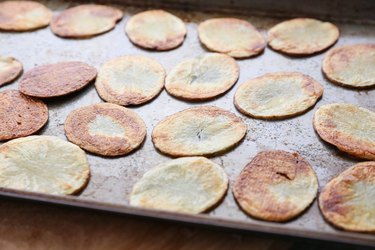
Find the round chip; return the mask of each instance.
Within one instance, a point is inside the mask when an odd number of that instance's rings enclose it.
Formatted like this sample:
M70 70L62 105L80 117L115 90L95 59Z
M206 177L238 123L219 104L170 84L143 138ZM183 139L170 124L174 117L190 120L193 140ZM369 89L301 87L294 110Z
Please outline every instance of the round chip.
M341 174L331 180L323 189L319 197L319 204L321 212L328 221L337 227L347 230L362 232L375 232L375 161L359 163L341 173Z
M149 10L137 14L130 18L126 26L125 31L132 43L144 48L155 50L169 50L177 47L183 42L187 32L184 22L179 18L163 10Z
M52 16L52 12L42 4L38 2L32 1L5 1L0 3L0 30L13 31L27 31L36 29L41 28L47 26L50 22Z
M207 100L223 93L230 89L236 82L239 76L239 67L235 60L227 55L214 53L209 53L196 58L186 60L180 63L171 70L166 79L166 90L172 95L178 98L195 101Z
M97 73L96 69L82 62L59 62L61 63L50 64L36 67L26 73L21 80L19 87L19 90L23 93L30 96L44 98L56 97L66 95L77 91L83 88L95 79Z
M199 24L198 31L199 39L209 50L226 54L235 58L246 58L260 54L264 49L266 45L266 42L262 35L248 22L244 20L233 18L213 18L205 21Z
M8 57L0 56L0 86L4 85L11 82L17 78L22 72L23 68L22 64L19 61L12 57Z
M40 129L47 123L48 119L48 108L42 101L23 95L19 91L15 90L7 90L0 93L0 140L7 140L30 135L36 133Z
M203 157L186 157L172 160L162 164L152 169L145 174L140 181L136 182L130 197L130 205L134 206L185 213L196 214L203 212L211 208L219 202L220 202L226 193L228 186L228 178L221 166Z
M233 189L234 196L240 206L245 212L254 217L262 220L282 222L294 218L303 212L312 202L315 198L318 190L318 181L315 173L307 161L297 153L291 153L283 151L266 151L257 154L253 160L245 167L236 179Z
M314 127L316 131L323 140L337 147L338 149L356 157L364 159L375 160L375 113L367 109L350 104L340 103L335 103L322 106L317 110L314 116Z
M289 20L280 23L271 28L268 32L268 44L272 49L291 55L310 55L321 51L333 45L339 37L339 30L335 25L331 23L309 18L297 18Z
M322 69L326 77L332 82L340 85L358 88L374 86L375 84L375 44L360 44L358 45L353 45L345 46L333 49L325 56Z
M86 185L88 181L90 172L89 165L85 153L77 146L53 136L30 136L10 141L0 146L0 187L35 192L59 195L69 194L73 194L83 189Z
M275 73L269 73L246 82L239 86L234 97L234 103L237 109L242 113L251 117L267 119L282 119L295 116L305 112L308 109L313 106L322 95L323 93L323 87L311 77L297 72L279 72Z
M144 56L122 56L112 59L107 62L100 68L95 85L99 95L106 101L124 106L129 105L136 105L144 103L152 99L158 95L164 87L165 71L163 67L155 60Z
M85 38L94 36L100 34L104 33L114 28L117 22L122 19L123 15L122 11L116 8L101 5L89 4L84 4L86 5L81 5L71 8L65 10L57 16L54 17L51 22L51 28L52 32L61 37L72 38Z
M144 140L146 135L146 126L142 119L134 112L129 109L114 104L106 103L100 103L73 110L68 116L64 125L65 132L68 139L75 144L88 151L99 155L110 156L115 156L127 154L139 147Z
M241 119L230 112L214 106L201 106L184 110L168 117L157 124L152 133L152 139L155 147L163 153L176 157L181 156L211 156L226 151L239 143L245 137L247 126Z

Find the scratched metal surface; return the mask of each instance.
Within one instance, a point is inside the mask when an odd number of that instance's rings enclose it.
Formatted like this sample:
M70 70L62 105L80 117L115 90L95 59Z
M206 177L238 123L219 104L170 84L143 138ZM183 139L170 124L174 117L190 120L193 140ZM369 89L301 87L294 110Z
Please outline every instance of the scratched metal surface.
M360 161L349 157L319 139L313 130L312 119L315 109L324 104L338 102L349 102L375 111L375 90L353 90L339 87L327 81L321 73L321 63L324 53L304 58L292 58L275 52L266 47L265 53L257 57L238 61L241 71L239 80L235 86L223 96L212 101L200 103L188 103L173 98L164 91L153 101L144 105L130 108L139 114L147 125L147 138L141 149L127 156L114 158L104 158L88 154L88 158L91 166L91 179L86 189L76 197L54 197L46 196L42 198L29 194L17 195L14 191L1 190L0 194L69 204L140 215L251 230L372 245L375 245L374 235L343 232L334 228L324 221L319 212L316 200L303 215L292 221L285 223L272 223L259 221L251 218L240 211L234 200L231 190L233 182L245 165L260 151L277 149L298 152L310 163L317 174L321 188L334 176ZM154 126L168 115L187 108L204 104L215 105L230 111L243 118L248 126L246 138L237 148L221 156L211 159L223 166L230 179L229 191L223 202L213 210L202 216L189 216L132 209L128 207L128 197L134 184L148 170L163 162L171 159L156 152L151 141L151 133ZM149 56L159 61L168 71L180 61L206 52L197 38L197 24L206 19L219 16L218 14L169 10L184 20L189 31L184 44L177 49L166 52L154 52L141 49L131 44L123 31L129 17L144 9L131 7L121 8L126 12L123 19L111 32L89 39L79 40L58 38L47 27L33 32L15 33L0 32L0 54L13 56L23 62L25 72L38 65L67 60L80 60L98 68L106 61L116 56L134 54ZM246 80L270 72L278 71L298 71L310 75L324 86L324 95L314 108L303 115L290 119L278 121L267 121L248 118L240 114L233 105L233 95L240 84ZM102 102L92 84L83 90L70 96L46 101L49 108L49 122L38 134L53 135L65 139L63 125L66 117L72 110L86 105ZM337 45L375 42L375 25L366 24L336 23L342 33ZM283 19L270 17L236 16L248 20L266 36L266 30ZM52 0L45 3L56 13L76 3ZM2 87L0 91L18 88L19 79L14 83Z

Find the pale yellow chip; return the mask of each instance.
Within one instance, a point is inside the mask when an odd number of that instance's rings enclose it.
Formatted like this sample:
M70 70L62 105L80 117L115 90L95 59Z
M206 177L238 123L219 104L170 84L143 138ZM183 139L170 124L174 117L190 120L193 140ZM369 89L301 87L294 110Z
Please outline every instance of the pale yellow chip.
M0 3L0 30L15 31L27 31L36 29L41 28L47 26L50 22L52 16L52 12L46 7L42 4L38 2L32 1L5 1Z
M173 156L209 156L224 152L238 144L245 136L247 129L246 124L237 116L230 112L214 106L201 106L184 110L168 117L157 124L152 133L152 139L155 147L163 153Z
M235 60L227 55L215 53L208 53L198 57L185 60L174 67L167 76L165 85L167 92L178 98L189 100L200 101L209 99L217 96L229 90L236 82L239 76L239 67Z
M130 198L130 205L139 207L185 213L196 214L206 211L211 208L219 202L225 196L228 186L228 178L221 166L203 157L188 157L184 158L180 158L166 162L148 171L134 186Z
M23 65L16 59L12 57L10 57L0 56L0 86L4 85L11 82L17 78L22 72L23 68Z
M127 24L126 23L125 31L131 41L135 44L146 49L159 50L169 50L177 47L183 42L187 32L184 22L179 18L172 14L162 10L149 10L137 14L131 17Z
M123 15L122 11L116 8L111 7L102 5L90 4L84 4L86 5L81 5L64 10L63 12L53 18L51 22L51 28L52 32L61 37L74 38L82 38L94 36L108 31L114 28L117 22L122 19Z
M319 204L321 212L328 221L337 227L347 230L361 232L375 232L375 161L369 162L361 162L346 170L330 181L323 189L319 197Z
M144 56L122 56L110 60L103 65L102 66L99 71L95 85L100 97L109 102L125 106L130 105L136 105L144 103L156 97L164 87L165 73L164 67L155 60Z
M267 119L281 119L295 116L304 112L309 108L312 107L323 94L323 87L311 77L297 72L279 72L275 73L270 73L248 81L242 84L237 90L234 97L234 102L237 109L242 113L251 117Z
M254 158L241 172L234 183L233 192L236 199L241 208L247 213L256 218L269 221L287 221L301 214L312 202L315 198L318 190L318 181L314 171L306 160L297 153L291 153L284 151L276 150L278 151L266 151L258 153Z
M335 48L328 52L324 59L322 69L326 77L331 81L337 84L357 88L375 86L375 44L359 44L357 45L349 45Z
M209 50L221 53L223 53L236 58L244 58L254 56L260 54L264 49L266 45L266 42L262 35L248 22L244 20L233 18L213 18L205 21L199 24L198 31L199 39Z
M310 18L297 18L289 20L280 23L271 28L268 32L268 45L275 50L292 55L310 55L321 51L333 45L339 37L339 30L334 24Z
M75 145L53 136L31 136L12 140L0 146L0 187L35 192L60 195L76 193L84 188L88 181L90 172L89 165L84 151Z
M364 159L375 160L375 113L367 109L350 104L344 103L335 103L322 106L317 110L314 116L314 128L323 140L336 146L338 149L356 157Z

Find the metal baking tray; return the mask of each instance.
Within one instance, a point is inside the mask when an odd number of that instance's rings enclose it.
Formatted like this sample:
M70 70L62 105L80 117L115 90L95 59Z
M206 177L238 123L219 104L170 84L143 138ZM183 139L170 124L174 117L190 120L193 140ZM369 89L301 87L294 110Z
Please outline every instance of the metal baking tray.
M142 117L147 125L147 138L141 148L128 156L113 158L105 158L88 154L88 159L91 166L91 179L86 189L77 196L55 196L11 190L0 189L0 196L13 197L108 211L196 224L308 238L375 246L375 235L347 232L334 228L325 221L319 211L316 200L306 212L296 219L286 223L276 223L259 221L246 215L238 208L231 191L233 182L245 165L260 151L276 149L299 152L313 167L317 174L321 189L332 177L360 161L350 157L319 139L312 126L312 118L315 111L320 105L336 102L349 102L373 110L375 106L375 89L353 90L337 86L327 81L321 73L321 64L324 53L308 57L288 57L266 48L265 52L257 57L237 61L241 69L239 81L228 93L212 101L199 103L191 103L178 100L170 96L164 91L154 100L144 105L133 107L129 107ZM151 141L151 133L154 126L167 116L187 108L204 104L215 105L230 111L243 118L248 126L248 132L244 141L235 149L223 155L211 159L223 166L230 179L229 191L223 202L210 212L200 215L189 215L136 208L128 206L128 197L134 184L147 171L160 163L171 160L156 151ZM285 12L282 16L260 11L261 15L249 14L241 14L237 11L229 12L231 5L222 8L226 13L201 11L215 8L203 8L198 11L181 4L168 5L168 1L161 2L162 7L182 18L186 23L189 32L183 45L174 50L163 52L154 52L141 49L131 44L124 32L124 26L130 16L147 8L120 4L118 0L114 5L123 9L125 14L123 19L111 32L89 39L63 39L56 36L47 28L24 33L0 32L0 54L13 56L23 62L25 72L38 65L67 60L81 60L98 68L106 61L117 56L135 54L148 56L159 61L167 71L182 60L207 52L197 38L197 24L206 19L223 16L232 16L248 20L265 35L270 27L291 16L306 15L302 12ZM248 118L239 113L233 105L233 95L240 84L246 80L272 71L298 71L310 75L324 86L324 96L313 109L298 117L277 121L267 121ZM92 84L79 92L65 97L45 100L49 108L49 122L38 134L53 135L65 139L63 125L67 116L72 110L86 105L102 102ZM364 16L358 9L353 15L362 15L353 22L348 22L345 18L336 15L332 16L341 32L340 39L336 45L375 42L375 27L373 23L357 22ZM58 0L42 1L56 13L79 3ZM18 89L19 78L15 83L4 86L0 90ZM329 18L322 12L313 12L310 16ZM286 4L283 10L287 11L290 6ZM190 0L193 6L198 1ZM168 8L172 7L183 7L183 9ZM351 1L331 1L343 3ZM153 5L158 3L149 1ZM283 13L281 8L278 14Z

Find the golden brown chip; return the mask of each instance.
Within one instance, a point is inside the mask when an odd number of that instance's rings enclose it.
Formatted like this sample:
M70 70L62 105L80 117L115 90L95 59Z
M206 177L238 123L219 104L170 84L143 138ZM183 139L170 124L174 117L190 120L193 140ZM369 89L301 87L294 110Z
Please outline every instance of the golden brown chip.
M256 218L264 220L281 222L289 220L301 214L312 202L316 196L318 188L318 182L314 171L306 160L301 157L298 153L291 153L283 151L266 151L257 154L254 158L242 171L236 179L233 189L234 195L238 203L243 210L250 215Z
M335 226L347 230L361 232L375 232L375 161L359 163L341 173L330 181L324 188L319 197L319 204L321 212L327 220Z
M340 103L335 103L322 106L317 110L314 116L314 127L316 131L323 140L336 146L338 149L356 157L364 159L375 160L375 113L367 109L350 104Z
M184 110L168 117L157 124L152 133L152 139L155 147L162 152L175 157L182 156L211 156L226 151L239 143L245 137L247 126L241 119L230 112L214 106L201 106Z
M117 22L122 19L123 15L122 11L116 8L111 7L102 5L90 4L84 4L86 5L81 5L71 8L65 10L57 16L54 17L51 22L51 28L52 32L61 37L72 38L82 38L91 37L108 31L114 28Z
M36 133L40 129L47 123L48 117L48 109L46 105L41 101L37 99L31 98L22 94L16 90L7 90L0 93L0 140L5 140L17 138L27 136Z
M323 87L311 77L297 72L279 72L275 73L270 73L245 82L236 91L234 99L234 103L237 109L242 113L251 117L269 119L281 119L295 116L301 114L314 105L323 93Z
M327 53L324 59L322 69L327 78L334 83L341 85L357 88L375 86L375 44L359 44L357 45L349 45L333 49Z
M32 1L5 1L0 3L0 30L15 31L27 31L36 29L44 27L48 25L50 21L52 16L52 12L42 4L38 2Z
M179 18L163 10L149 10L137 14L130 18L126 26L125 31L132 43L144 48L155 50L169 50L177 47L183 42L187 32L184 22Z
M156 97L164 87L165 71L163 67L155 60L144 56L122 56L112 59L107 62L100 68L95 85L100 97L109 102L121 105L136 105L144 103Z
M35 97L45 98L63 96L77 91L83 88L95 79L97 73L96 69L83 62L61 62L59 63L44 65L36 67L25 73L19 85L19 90L24 94Z
M206 100L217 96L229 90L236 82L239 76L239 67L235 60L227 55L215 53L207 53L202 56L191 59L188 59L175 66L169 73L166 79L166 90L172 95L178 98L189 100L198 101Z
M195 214L203 212L211 208L216 204L221 201L227 190L228 186L228 178L221 166L203 157L186 157L172 160L162 164L152 169L145 174L140 181L136 182L130 197L130 204L135 206L170 211Z
M0 56L0 86L4 85L11 82L17 78L22 72L23 68L22 64L16 59L12 57L10 57Z
M144 140L146 135L146 126L142 119L134 112L129 109L114 104L106 103L101 103L80 108L73 111L68 115L64 125L66 135L69 140L75 144L88 151L96 154L108 156L115 156L127 154L139 147Z
M78 146L53 136L28 136L30 137L19 138L8 142L0 146L0 186L6 188L51 194L60 195L77 193L85 187L89 179L90 171L86 155Z
M271 28L268 32L268 44L272 49L291 55L310 55L321 51L333 45L339 37L339 30L335 25L331 23L309 18L297 18L289 20L280 23Z
M199 24L198 31L199 39L209 50L226 54L236 58L244 58L254 56L260 54L264 49L266 45L266 42L262 35L248 22L244 20L233 18L213 18L205 21Z

